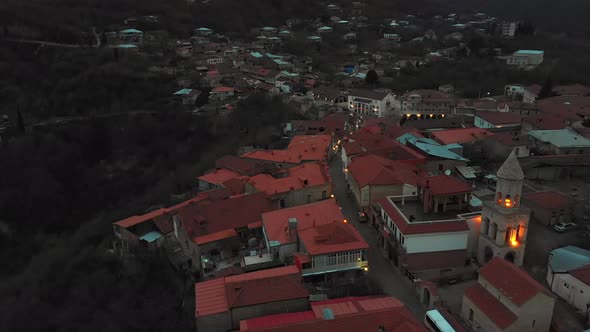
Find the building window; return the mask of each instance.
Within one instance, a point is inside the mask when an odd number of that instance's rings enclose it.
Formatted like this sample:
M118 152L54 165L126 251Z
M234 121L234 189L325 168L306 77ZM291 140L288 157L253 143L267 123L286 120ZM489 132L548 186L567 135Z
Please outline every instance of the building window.
M566 283L564 283L564 287L569 289L569 285Z
M404 244L405 242L405 238L402 234L401 239L401 243Z
M311 195L307 195L307 203L311 203Z
M469 311L469 321L473 321L474 316L474 312L471 308Z
M322 199L326 199L327 197L327 191L322 191Z
M518 157L519 153L519 148L517 148L519 147L515 148L515 153Z
M532 327L535 327L535 322L537 321L533 320L532 325Z

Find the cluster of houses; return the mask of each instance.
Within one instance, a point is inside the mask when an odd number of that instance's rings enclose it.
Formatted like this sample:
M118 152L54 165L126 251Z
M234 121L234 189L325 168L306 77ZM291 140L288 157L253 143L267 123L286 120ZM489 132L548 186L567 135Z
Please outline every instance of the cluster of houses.
M351 287L366 284L371 270L370 246L357 227L366 227L377 235L376 250L406 279L426 309L439 308L449 322L454 320L442 309L437 287L475 279L475 283L465 290L454 327L459 332L462 326L478 331L549 331L557 295L584 313L588 309L590 251L571 246L553 250L548 260L547 288L527 274L523 267L530 223L549 225L569 221L574 216L572 196L553 190L525 191L525 179L553 181L587 175L590 164L590 132L587 127L590 114L590 88L581 85L555 86L553 97L539 99L541 85L506 84L502 97L485 94L476 99L459 99L450 84L397 94L388 89L368 89L364 83L367 71L418 64L450 56L462 47L465 30L514 38L518 22L496 23L495 19L484 14L436 16L428 19L437 30L421 31L426 19L412 15L382 21L380 49L342 65L342 72L330 84L313 71L311 58L282 53L281 44L300 36L311 47L336 34L351 46L356 44L357 34L368 27L364 3L354 2L350 13L332 3L325 6L330 20L306 22L291 19L282 26L257 28L255 40L248 43L234 42L207 27L196 28L191 39L179 41L172 46L182 66L149 68L174 74L179 86L172 99L190 111L206 88L209 105L217 112L233 113L237 100L252 93L282 96L284 102L295 104L303 112L315 107L323 110L318 119L286 122L283 136L291 141L285 149L256 149L218 159L213 169L195 178L198 193L186 201L114 222L113 252L124 258L146 255L165 255L173 266L195 277L195 314L197 330L208 331L329 331L421 331L443 329L428 317L417 317L399 300L385 295L349 296ZM129 28L106 36L113 48L139 51L144 44L162 40L156 35ZM418 58L397 59L384 50L399 47L401 43L419 43L438 40L442 49ZM522 50L501 58L507 64L529 70L543 62L543 51ZM353 218L344 214L341 197L336 197L334 171L340 177L358 212Z
M325 290L362 283L371 267L368 253L369 245L350 220L346 218L334 194L334 186L328 163L338 162L348 190L359 212L378 235L378 251L414 285L417 297L429 308L441 303L435 285L452 284L478 276L478 283L466 289L460 314L470 328L486 331L548 331L556 298L551 291L582 309L583 293L590 256L584 249L566 247L552 251L547 278L551 292L522 270L530 221L550 225L569 220L572 215L572 198L555 191L523 192L524 178L556 179L583 173L589 161L587 139L571 127L547 130L526 130L520 111L480 110L458 114L449 112L440 118L415 117L404 122L387 117L364 117L348 110L349 100L383 96L374 91L338 100L325 88L313 90L318 102L344 103L343 111L330 114L319 120L301 120L288 123L284 131L291 141L284 150L253 150L236 156L228 155L216 161L215 168L195 179L201 192L189 200L114 223L114 251L125 258L140 255L165 254L174 266L198 276L201 281L195 285L197 327L209 331L239 330L248 331L305 328L329 328L383 315L393 315L395 323L381 317L375 324L392 324L384 331L394 331L397 326L423 331L423 327L397 299L380 296L339 298ZM484 169L471 163L472 159L493 150L503 162L500 168L482 177L494 184L494 191L478 184ZM551 104L562 110L564 95L529 103L534 112L552 112ZM405 96L420 95L439 97L440 93L417 91ZM421 112L426 106L406 101L405 105ZM354 312L340 311L342 303L357 308ZM511 86L506 86L508 98L518 98ZM589 97L573 96L579 103ZM381 303L365 307L360 303ZM577 112L584 108L574 103ZM374 331L374 326L359 330Z

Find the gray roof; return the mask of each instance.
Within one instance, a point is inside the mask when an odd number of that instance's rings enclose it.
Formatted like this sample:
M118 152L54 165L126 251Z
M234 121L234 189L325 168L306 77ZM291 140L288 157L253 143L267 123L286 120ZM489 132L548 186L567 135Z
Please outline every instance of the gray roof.
M551 269L554 273L564 273L581 267L590 264L590 251L577 247L571 246L564 247L552 250L551 253L549 265Z
M377 91L375 90L359 89L355 89L350 92L350 96L365 98L375 100L382 100L391 92L384 90Z
M524 179L524 175L522 170L513 150L500 168L496 174L498 178L509 180L515 180L519 181Z

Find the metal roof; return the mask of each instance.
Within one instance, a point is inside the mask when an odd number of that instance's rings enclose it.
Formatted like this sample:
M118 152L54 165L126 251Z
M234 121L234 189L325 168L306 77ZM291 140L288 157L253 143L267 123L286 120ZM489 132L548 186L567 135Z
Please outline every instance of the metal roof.
M590 147L590 140L574 132L567 129L561 129L559 130L537 130L529 131L529 135L540 141L562 148L573 147Z
M578 268L586 265L590 264L590 251L578 247L572 246L568 246L552 250L550 258L549 265L551 269L554 273L564 273Z
M162 237L162 233L156 231L152 231L140 237L140 240L143 240L151 243Z

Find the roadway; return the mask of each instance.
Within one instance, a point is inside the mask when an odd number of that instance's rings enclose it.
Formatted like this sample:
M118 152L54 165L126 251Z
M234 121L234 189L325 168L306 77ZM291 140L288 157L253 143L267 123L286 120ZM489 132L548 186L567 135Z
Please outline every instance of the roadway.
M346 181L342 169L342 162L338 153L330 163L330 173L332 177L334 194L339 204L346 219L354 225L370 246L368 251L369 263L369 279L383 290L384 294L395 297L405 304L411 312L413 312L420 321L423 319L426 310L420 302L414 290L412 282L401 274L392 264L391 262L382 255L379 247L377 230L367 223L359 223L358 214L358 210L352 198L348 193Z

